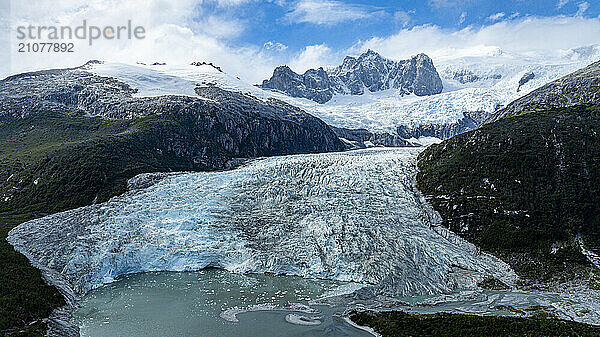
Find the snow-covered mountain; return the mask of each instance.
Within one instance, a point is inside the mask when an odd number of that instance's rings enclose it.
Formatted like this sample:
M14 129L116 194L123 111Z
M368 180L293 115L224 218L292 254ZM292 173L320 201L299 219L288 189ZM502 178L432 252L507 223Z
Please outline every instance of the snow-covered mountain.
M424 54L417 55L407 60L397 61L386 59L371 49L357 57L346 56L341 65L325 70L323 68L307 70L304 74L297 74L286 66L276 67L270 80L264 80L259 87L269 90L276 90L293 97L307 98L319 103L324 103L330 100L335 95L363 95L365 91L374 92L395 88L400 96L412 94L423 96L437 94L442 91L442 82L430 58Z
M197 86L217 86L227 90L246 93L263 100L274 98L298 107L336 127L354 129L362 128L374 133L384 133L420 143L417 138L430 139L434 137L443 139L474 128L494 112L514 100L545 84L586 66L600 58L600 46L596 45L564 51L560 56L550 58L537 55L526 55L513 53L494 48L484 48L484 52L474 56L447 57L433 60L443 84L443 92L429 96L401 95L393 88L376 91L364 90L363 95L334 94L331 99L322 104L309 99L289 96L282 92L262 89L207 64L195 65L133 65L113 63L93 64L89 70L101 75L115 77L137 89L137 96L153 96L169 94L197 95L193 89Z

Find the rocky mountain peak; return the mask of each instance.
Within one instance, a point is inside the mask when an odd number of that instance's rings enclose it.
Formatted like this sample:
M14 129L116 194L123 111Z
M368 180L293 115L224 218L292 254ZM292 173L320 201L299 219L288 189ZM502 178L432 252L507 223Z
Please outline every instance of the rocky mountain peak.
M385 58L375 51L370 49L357 57L347 56L343 60L342 64L327 71L322 68L308 70L303 74L297 74L286 66L277 67L269 80L264 80L260 87L264 89L274 89L285 93L293 97L299 97L311 99L319 103L324 103L328 101L336 94L363 95L366 90L373 92L390 89L397 89L400 95L414 94L420 96L431 95L439 93L443 90L441 79L431 59L426 55L421 53L407 60L396 61Z

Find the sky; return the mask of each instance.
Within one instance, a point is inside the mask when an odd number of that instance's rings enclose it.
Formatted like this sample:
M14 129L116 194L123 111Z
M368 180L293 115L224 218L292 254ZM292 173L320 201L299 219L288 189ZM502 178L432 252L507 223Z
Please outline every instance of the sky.
M29 0L0 0L0 76L31 70L79 65L90 59L130 62L159 62L188 63L192 61L209 61L220 65L226 71L254 83L269 76L275 66L288 63L297 73L315 67L339 64L346 54L357 54L371 47L388 58L401 59L424 51L435 60L458 55L479 54L498 49L525 54L532 53L554 55L570 48L600 43L600 1L564 0L416 0L396 1L290 0L130 0L126 1L106 0ZM87 41L67 41L75 44L73 53L46 53L18 52L18 43L43 42L43 40L17 40L17 27L21 25L56 25L77 27L83 20L96 26L121 25L130 21L145 28L145 37L141 40L97 40L90 46Z

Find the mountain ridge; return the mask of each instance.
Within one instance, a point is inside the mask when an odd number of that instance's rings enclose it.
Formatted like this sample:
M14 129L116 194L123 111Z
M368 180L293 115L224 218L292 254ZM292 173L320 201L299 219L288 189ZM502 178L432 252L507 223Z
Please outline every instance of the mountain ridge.
M585 67L542 86L534 90L528 94L512 102L502 109L493 114L486 122L493 122L505 117L510 117L525 112L541 111L553 108L567 107L582 104L600 102L600 60ZM528 80L526 82L530 79L523 77Z
M504 260L529 284L553 285L574 282L597 289L599 272L593 258L600 248L600 211L598 198L600 182L600 138L600 62L596 62L555 81L549 83L514 101L476 129L459 135L430 147L420 154L418 164L421 171L417 177L418 186L442 217L444 226Z
M321 67L317 69L310 69L301 74L297 74L286 65L277 67L269 80L265 80L257 87L281 91L293 97L307 98L321 104L331 100L334 95L363 95L366 90L373 92L389 89L397 89L400 96L412 94L419 96L426 96L441 93L443 88L441 79L431 59L423 53L414 56L407 60L395 61L385 58L373 50L369 50L357 57L346 56L340 66L326 70Z

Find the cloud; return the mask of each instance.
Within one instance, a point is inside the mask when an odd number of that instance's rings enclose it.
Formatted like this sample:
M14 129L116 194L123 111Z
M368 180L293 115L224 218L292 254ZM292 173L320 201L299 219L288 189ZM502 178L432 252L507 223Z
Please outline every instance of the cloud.
M417 26L410 29L402 29L396 34L386 37L378 37L359 42L351 48L348 52L357 53L370 49L376 50L385 56L396 59L403 59L424 51L434 59L445 59L466 56L498 55L500 53L516 53L525 55L534 53L550 57L559 55L561 50L590 45L599 43L596 36L600 36L600 20L596 18L568 17L558 17L527 17L513 20L503 21L480 27L471 26L458 30L443 29L437 26L429 25Z
M178 1L158 0L131 0L123 2L115 0L92 1L74 0L65 0L57 2L52 0L39 0L34 2L22 1L12 1L10 15L12 25L10 32L13 38L10 44L10 62L0 63L0 78L10 74L33 70L81 65L91 59L122 62L161 62L186 64L195 61L213 62L219 65L228 73L237 75L246 80L256 82L263 79L276 66L285 60L266 52L262 46L246 45L242 47L231 47L227 40L238 36L244 29L243 22L222 17L204 15L201 11L201 0L182 0ZM72 40L74 44L73 53L17 53L16 25L63 25L76 26L81 25L84 19L89 25L108 26L126 25L128 20L132 20L133 26L142 25L147 32L144 40L98 40L90 47L86 41ZM219 6L231 6L243 4L242 0L219 0Z
M311 45L304 48L301 53L292 60L289 65L291 69L298 73L302 73L309 69L327 65L334 64L336 60L335 56L331 49L326 45L321 44L317 45Z
M579 4L578 5L578 10L575 15L581 17L586 12L589 7L589 3L587 2L583 2Z
M568 3L569 3L570 0L559 0L557 4L557 9L560 9Z
M218 6L223 7L233 7L249 3L255 1L253 0L209 0L205 2L213 2L217 3Z
M308 23L320 25L334 25L342 22L353 21L372 17L380 13L367 6L355 5L347 4L339 1L329 0L299 0L294 6L292 10L285 15L286 19L295 23Z
M412 10L407 12L405 11L396 11L396 13L394 13L394 20L402 25L402 27L406 27L407 26L411 23L412 19L411 15L416 13Z
M465 22L467 14L466 12L462 12L459 18L458 24L461 25Z
M515 18L520 16L520 13L519 12L515 12L509 16L508 19L511 20Z
M405 27L409 25L412 19L410 15L415 13L414 9L410 11L396 11L394 14L394 18L397 22L401 23L403 27Z
M488 21L490 21L494 22L499 20L506 16L504 12L501 12L493 14L488 17L487 18Z
M289 47L284 44L278 42L268 41L263 45L265 49L269 50L273 50L282 51L287 49Z
M223 39L232 39L240 36L245 29L245 23L239 20L226 18L227 17L210 15L208 16L204 16L195 20L188 25L195 31L210 36Z
M449 8L463 6L472 2L474 1L472 0L428 0L428 4L432 7L438 9Z

